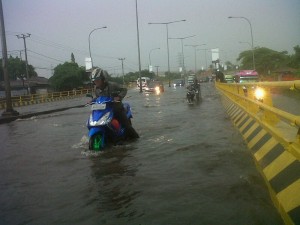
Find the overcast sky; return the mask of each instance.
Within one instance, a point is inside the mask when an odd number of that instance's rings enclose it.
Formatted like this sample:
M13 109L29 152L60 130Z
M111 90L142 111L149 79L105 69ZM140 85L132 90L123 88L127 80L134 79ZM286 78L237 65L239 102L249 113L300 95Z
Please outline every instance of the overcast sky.
M28 63L34 66L39 76L50 77L52 68L71 59L71 53L74 53L76 62L80 65L85 66L85 58L89 56L89 48L88 35L94 29L100 27L107 26L107 28L94 31L90 40L92 57L95 65L106 69L112 74L122 74L121 61L117 58L124 58L125 73L132 71L138 71L138 50L135 0L2 0L6 33L7 47L10 54L20 57L20 50L24 50L23 39L17 39L16 34L32 34L26 40L28 52ZM251 38L249 23L244 19L228 19L228 16L244 16L252 23L254 46L265 47L278 51L287 51L293 55L293 47L300 44L300 0L294 0L156 0L138 0L138 10L141 62L142 69L147 69L149 64L149 52L153 66L159 66L159 71L168 71L167 38L166 25L149 25L148 22L161 23L182 20L187 21L168 24L169 38L180 38L196 35L183 40L183 45L206 45L196 47L199 49L220 49L220 60L235 63L239 53L250 48ZM181 40L176 39L169 39L170 59L171 71L179 71L179 55L182 50ZM190 46L183 46L186 68L194 70L194 48ZM198 50L196 55L197 59L197 70L211 63L211 54L208 50L205 61L205 50ZM24 52L21 52L21 57L25 58Z

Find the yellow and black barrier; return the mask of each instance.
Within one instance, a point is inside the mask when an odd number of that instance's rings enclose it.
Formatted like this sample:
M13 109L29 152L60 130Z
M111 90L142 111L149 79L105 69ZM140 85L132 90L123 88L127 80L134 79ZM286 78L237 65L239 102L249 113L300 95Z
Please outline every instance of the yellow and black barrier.
M91 92L91 90L89 89L80 89L82 90L77 90L61 92L56 92L41 94L24 95L20 96L15 96L11 98L13 108L14 107L18 107L30 105L43 103L57 101L70 99L83 96L84 95ZM0 103L0 109L5 109L6 107L6 100L1 98Z
M286 224L300 225L300 115L294 115L276 108L272 104L272 99L270 91L271 87L288 87L292 89L300 88L300 81L295 81L291 82L273 82L267 83L263 82L243 84L236 84L216 83L216 87L222 94L222 98L224 106L232 121L239 130L252 154L257 167L266 182L272 199ZM260 99L255 96L255 91L259 88L264 89L265 95Z

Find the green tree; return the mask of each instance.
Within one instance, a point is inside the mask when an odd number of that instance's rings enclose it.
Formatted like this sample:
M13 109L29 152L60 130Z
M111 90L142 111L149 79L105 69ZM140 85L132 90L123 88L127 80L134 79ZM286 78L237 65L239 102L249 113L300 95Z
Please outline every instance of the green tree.
M127 73L124 77L125 83L128 84L129 82L136 81L139 77L139 71L135 72L131 72ZM155 73L151 72L150 72L147 70L142 70L141 73L141 77L149 77L150 79L154 79L155 77ZM119 78L113 81L121 83L123 82L123 77L119 77ZM111 78L114 79L116 78Z
M72 90L72 89L81 87L84 83L84 82L89 80L88 76L86 75L84 67L79 67L77 63L75 63L65 62L64 64L60 64L54 68L54 76L50 77L49 81L54 90L59 91L63 91Z
M291 67L296 69L300 69L300 46L298 45L294 47L295 54L294 54L290 56L290 60L288 64Z
M225 64L227 66L227 70L233 70L237 67L229 61L226 61Z
M15 58L11 56L8 59L8 71L10 78L10 80L24 79L28 78L26 76L26 63L16 56ZM32 65L28 65L28 72L29 78L33 77L37 77L37 73L35 71L33 66ZM0 64L1 62L0 69L1 67L0 74L0 80L3 81L4 79L2 65L2 59L0 59Z
M74 54L72 52L71 54L71 61L72 63L76 63Z
M181 73L177 72L170 72L170 74L167 72L165 72L165 76L168 80L172 80L181 78Z
M255 67L258 72L264 74L268 74L269 71L271 71L279 69L286 66L288 62L288 58L289 58L286 51L280 52L272 50L268 48L263 47L259 47L254 50L255 60ZM244 51L239 54L238 61L241 61L241 69L251 69L253 68L252 57L252 52L253 51L249 50L248 51Z

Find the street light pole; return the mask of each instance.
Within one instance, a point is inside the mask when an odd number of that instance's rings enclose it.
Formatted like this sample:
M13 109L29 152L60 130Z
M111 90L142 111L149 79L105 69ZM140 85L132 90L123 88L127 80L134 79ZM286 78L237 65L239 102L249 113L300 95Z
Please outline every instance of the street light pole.
M93 69L93 62L91 52L90 41L90 37L93 32L97 30L106 28L108 27L104 26L102 27L96 28L92 30L89 34L88 40L89 44L89 53L91 61L91 65Z
M253 36L252 26L250 20L248 18L244 17L236 17L230 16L227 18L232 19L233 17L233 19L237 18L238 19L243 19L247 21L249 23L251 36L251 43L252 45L251 44L252 52L252 56L253 66L253 70L255 70L255 60L254 51Z
M168 26L170 24L180 22L184 22L187 20L180 20L176 21L167 22L159 23L147 23L150 25L156 24L163 25L161 24L166 25L167 37L167 49L168 65L168 69L169 83L169 87L171 87L170 74L170 68L169 53L169 43L168 39L169 41Z
M161 48L153 48L155 49L151 49L149 52L149 72L150 70L150 66L152 65L151 62L151 53L153 50L157 50Z
M181 41L182 54L183 62L182 60L183 64L183 71L185 76L185 68L184 57L183 44L183 40L189 38L196 36L197 35L191 35L193 36L189 36L180 38L168 38L171 39L180 39Z
M140 47L139 32L138 14L138 9L137 0L135 0L136 6L136 17L137 33L137 37L138 53L139 69L139 73L140 89L140 93L142 93L142 87L141 72L141 64L140 51Z
M5 28L3 12L2 4L2 0L0 0L0 27L1 37L2 57L2 63L4 79L5 87L5 92L6 108L5 112L2 113L2 116L17 116L19 113L13 109L12 105L11 94L11 90L9 77L8 68L7 49L6 41Z
M194 53L195 67L195 75L197 71L197 62L196 64L197 58L196 60L197 56L196 52L197 50L195 49L199 46L202 46L207 44L203 44L199 45L184 45L186 46L190 46L194 48Z

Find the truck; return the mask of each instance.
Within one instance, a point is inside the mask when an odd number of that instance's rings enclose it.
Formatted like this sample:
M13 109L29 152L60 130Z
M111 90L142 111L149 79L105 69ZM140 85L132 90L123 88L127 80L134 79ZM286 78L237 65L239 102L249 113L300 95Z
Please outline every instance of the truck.
M258 71L252 70L241 70L239 71L235 74L234 79L236 83L243 83L254 82L258 82L259 80L259 76L257 72Z

